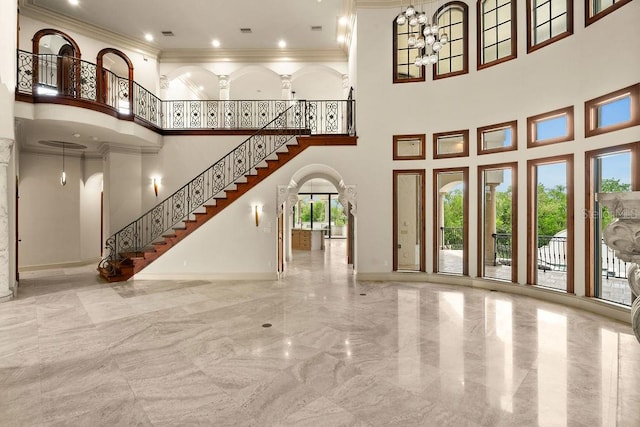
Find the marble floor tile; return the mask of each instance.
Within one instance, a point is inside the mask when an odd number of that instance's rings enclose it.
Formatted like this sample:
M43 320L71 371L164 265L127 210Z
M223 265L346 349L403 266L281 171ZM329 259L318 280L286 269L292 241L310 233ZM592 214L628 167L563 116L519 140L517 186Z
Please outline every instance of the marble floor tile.
M355 282L352 268L345 264L345 241L329 240L324 251L296 252L279 281L132 281L114 284L101 283L96 277L95 266L24 273L17 300L0 305L0 426L39 425L110 426L114 425L299 426L640 426L640 348L628 325L567 307L521 296L435 283L400 282Z

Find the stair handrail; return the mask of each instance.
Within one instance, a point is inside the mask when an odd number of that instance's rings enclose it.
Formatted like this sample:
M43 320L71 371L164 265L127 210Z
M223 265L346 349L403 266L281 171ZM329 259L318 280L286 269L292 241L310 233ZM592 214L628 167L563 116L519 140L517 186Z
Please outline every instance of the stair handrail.
M99 263L99 268L103 268L115 273L115 261L122 260L125 253L131 256L143 256L144 249L177 224L186 220L207 202L227 189L286 144L293 138L299 135L309 133L306 100L294 100L287 108L229 152L186 184L142 215L109 237L105 243L105 248L108 252ZM204 195L205 186L214 187ZM290 111L293 111L293 121L288 120ZM294 127L287 127L292 123ZM270 136L274 140L267 140Z

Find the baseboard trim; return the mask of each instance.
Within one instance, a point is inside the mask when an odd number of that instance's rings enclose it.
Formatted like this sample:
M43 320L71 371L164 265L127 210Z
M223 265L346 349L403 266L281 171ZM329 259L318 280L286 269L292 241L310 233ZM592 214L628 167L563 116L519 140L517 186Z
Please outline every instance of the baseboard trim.
M578 296L547 288L523 284L516 284L481 278L473 278L462 276L429 273L399 272L381 272L379 273L356 273L356 280L360 282L367 281L376 282L380 281L391 282L408 282L412 283L421 282L425 285L434 284L455 285L496 291L525 296L536 299L582 310L613 319L631 325L631 308L624 306L599 300L591 297Z
M245 281L249 280L256 281L278 281L278 276L277 272L251 273L241 272L243 273L146 273L142 272L133 276L129 281L171 280L232 280Z
M81 267L93 264L97 266L101 259L99 257L94 259L90 259L70 262L51 264L46 264L23 266L19 266L18 269L19 272L37 271L44 270L62 268L66 268Z

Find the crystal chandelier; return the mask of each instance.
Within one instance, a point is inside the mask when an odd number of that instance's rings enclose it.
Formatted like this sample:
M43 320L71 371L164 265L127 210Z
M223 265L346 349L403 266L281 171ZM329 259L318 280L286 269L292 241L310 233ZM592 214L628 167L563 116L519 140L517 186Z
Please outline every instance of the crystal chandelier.
M429 23L429 19L425 12L418 12L414 6L410 5L396 17L396 22L399 27L408 23L409 29L408 46L422 50L422 55L418 55L415 59L414 64L420 66L435 64L438 59L437 54L448 41L448 35L444 32L439 33L439 27L437 23L437 18L433 23ZM422 34L419 33L422 26Z

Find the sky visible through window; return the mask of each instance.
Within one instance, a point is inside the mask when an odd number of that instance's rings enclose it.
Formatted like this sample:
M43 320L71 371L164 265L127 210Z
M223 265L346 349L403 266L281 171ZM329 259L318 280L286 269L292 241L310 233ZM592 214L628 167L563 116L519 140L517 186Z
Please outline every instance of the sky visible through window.
M608 126L630 120L630 98L626 97L604 105L599 108L601 119L603 124L598 126ZM603 177L619 179L621 183L629 183L631 172L630 168L631 166L629 158L622 156L613 156L606 162L607 170L603 170ZM538 169L538 182L543 183L546 188L552 188L558 185L566 186L566 169L563 163L545 165L544 174ZM556 118L538 123L537 128L538 139L542 140L566 135L566 116L561 116Z

